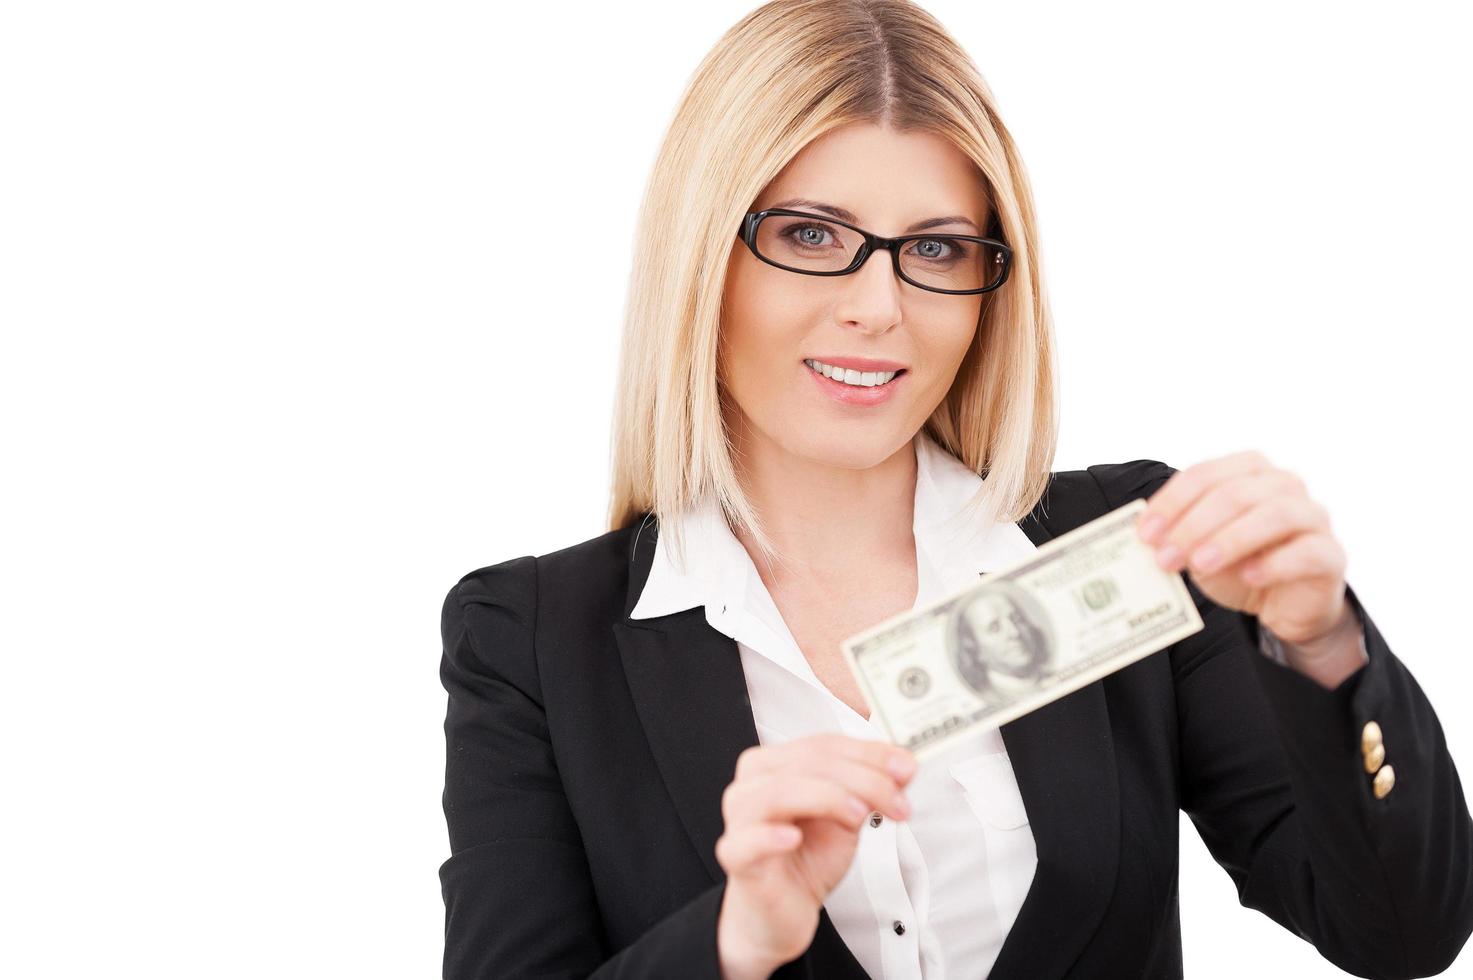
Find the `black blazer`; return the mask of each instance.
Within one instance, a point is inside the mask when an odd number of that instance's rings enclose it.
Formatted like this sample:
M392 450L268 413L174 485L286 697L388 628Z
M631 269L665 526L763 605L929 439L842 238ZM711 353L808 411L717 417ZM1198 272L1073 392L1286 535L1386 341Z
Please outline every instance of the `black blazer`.
M1000 727L1037 845L1036 876L990 975L994 978L1179 978L1183 973L1177 899L1179 810L1185 810L1242 901L1313 944L1327 960L1360 977L1424 977L1448 968L1473 929L1473 822L1434 708L1348 587L1347 596L1364 621L1370 662L1332 692L1260 653L1256 618L1214 604L1183 575L1206 626L1201 632ZM448 693L445 807L451 855L438 870L446 909L443 975L451 980L533 977L717 978L716 925L725 881L713 848L723 828L720 801L742 749L759 744L735 641L710 627L700 606L649 620L628 620L651 566L659 521L647 519L549 554L515 558L468 573L443 602L441 680ZM1038 545L1137 497L1149 497L1175 470L1144 459L1054 473L1045 496L1019 526ZM773 974L780 978L858 980L866 975L824 912L809 950ZM1396 783L1385 799L1375 799L1360 748L1362 726L1377 721Z

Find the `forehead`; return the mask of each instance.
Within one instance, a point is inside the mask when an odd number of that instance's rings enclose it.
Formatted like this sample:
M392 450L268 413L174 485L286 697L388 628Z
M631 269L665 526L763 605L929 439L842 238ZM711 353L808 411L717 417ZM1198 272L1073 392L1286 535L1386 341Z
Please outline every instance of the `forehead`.
M802 197L834 204L852 211L861 222L888 224L957 213L967 215L980 224L989 210L984 176L970 158L944 137L924 131L904 132L867 123L857 123L838 128L810 142L775 177L755 203L760 209L788 197Z

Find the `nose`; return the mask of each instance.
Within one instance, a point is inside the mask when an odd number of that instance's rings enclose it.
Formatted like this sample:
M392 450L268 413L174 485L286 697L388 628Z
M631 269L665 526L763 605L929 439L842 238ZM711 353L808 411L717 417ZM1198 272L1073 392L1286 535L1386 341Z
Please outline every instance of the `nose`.
M893 260L888 249L874 249L865 259L861 266L847 277L847 288L836 310L836 317L842 322L855 322L872 325L877 333L888 329L899 320L902 282L894 272Z

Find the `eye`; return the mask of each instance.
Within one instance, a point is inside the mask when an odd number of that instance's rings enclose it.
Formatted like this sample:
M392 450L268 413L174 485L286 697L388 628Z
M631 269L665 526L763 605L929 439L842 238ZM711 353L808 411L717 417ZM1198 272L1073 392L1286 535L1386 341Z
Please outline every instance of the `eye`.
M944 261L955 258L965 253L965 244L956 240L947 238L928 238L915 241L912 245L911 254L928 261Z
M823 241L823 236L827 235L832 238L834 234L833 229L825 225L814 223L796 223L786 228L782 234L791 241L803 247L822 247L827 243Z

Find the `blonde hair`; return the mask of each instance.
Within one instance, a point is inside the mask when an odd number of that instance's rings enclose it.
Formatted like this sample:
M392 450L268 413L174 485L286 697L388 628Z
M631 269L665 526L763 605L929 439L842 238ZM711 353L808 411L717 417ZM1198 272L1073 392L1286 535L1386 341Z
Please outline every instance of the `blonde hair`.
M1042 281L1031 191L1018 150L995 110L992 93L969 58L934 17L909 0L771 0L746 15L723 35L698 66L666 132L642 200L625 316L612 429L609 531L654 514L683 556L676 516L713 493L731 526L746 529L769 560L778 555L736 477L718 382L718 334L727 263L742 217L768 184L807 143L841 126L861 121L945 137L976 164L984 178L997 229L1014 252L1008 281L985 298L977 329L952 387L924 424L924 432L986 481L972 505L980 527L1025 517L1046 488L1058 436L1052 323Z

